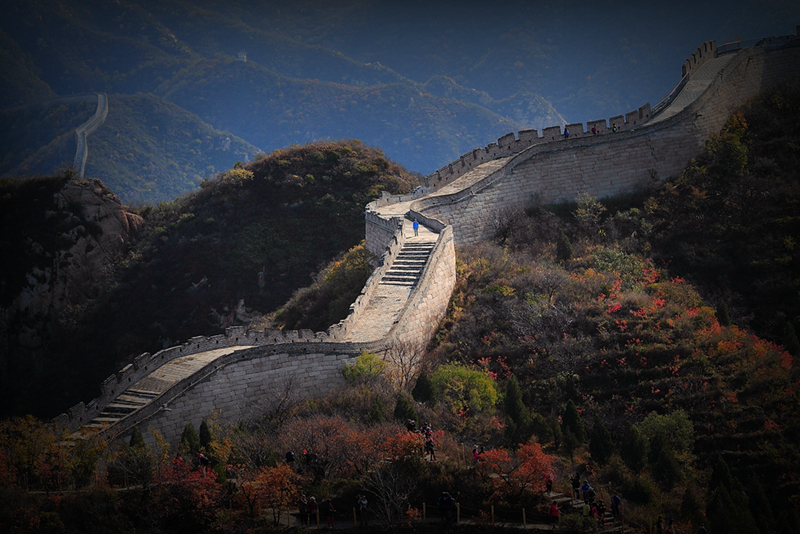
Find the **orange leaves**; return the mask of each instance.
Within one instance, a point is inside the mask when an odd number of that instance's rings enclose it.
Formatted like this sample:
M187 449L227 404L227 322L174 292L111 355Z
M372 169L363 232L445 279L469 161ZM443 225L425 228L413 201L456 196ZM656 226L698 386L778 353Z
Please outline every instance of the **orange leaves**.
M159 475L155 478L155 503L165 514L177 516L209 514L218 504L221 486L216 480L216 474L201 468L195 468L180 457L176 457L174 461L161 466Z
M260 509L272 509L277 525L277 518L292 505L298 494L297 476L288 465L282 465L275 467L263 467L253 473L238 473L245 478L240 484L238 496L249 508L251 515L255 515Z
M516 456L505 450L497 449L488 451L482 454L479 469L490 477L494 488L492 499L498 500L513 499L519 499L525 491L543 492L546 477L553 469L555 458L543 452L540 443L529 443L521 446Z

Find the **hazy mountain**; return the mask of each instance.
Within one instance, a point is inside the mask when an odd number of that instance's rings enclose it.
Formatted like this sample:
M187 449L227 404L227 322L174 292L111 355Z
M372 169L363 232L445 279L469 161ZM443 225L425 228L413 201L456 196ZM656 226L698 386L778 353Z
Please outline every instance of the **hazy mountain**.
M103 125L88 138L90 156L87 161L86 176L97 177L110 187L127 203L154 203L171 200L198 187L201 181L217 172L229 169L238 161L249 161L261 150L230 133L214 129L194 115L174 104L154 95L109 95L109 113ZM47 175L58 169L71 167L76 151L74 128L93 116L96 106L96 96L90 94L83 97L58 99L44 103L21 106L0 112L0 120L5 126L0 132L0 142L5 151L0 162L0 176Z
M473 2L370 2L350 0L333 4L317 1L125 1L76 0L72 2L8 0L0 9L0 77L8 87L0 95L0 107L61 95L100 91L123 94L156 93L217 127L266 151L317 139L356 138L385 150L388 157L425 174L511 131L588 120L617 115L663 98L679 79L681 62L705 39L723 40L794 33L794 21L800 20L800 6L779 0L756 4L742 0L727 4L724 10L680 2L667 12L639 3L570 1L549 5L513 0L500 9ZM184 175L163 190L180 191L188 184ZM165 168L159 181L171 174ZM90 165L104 165L90 157Z

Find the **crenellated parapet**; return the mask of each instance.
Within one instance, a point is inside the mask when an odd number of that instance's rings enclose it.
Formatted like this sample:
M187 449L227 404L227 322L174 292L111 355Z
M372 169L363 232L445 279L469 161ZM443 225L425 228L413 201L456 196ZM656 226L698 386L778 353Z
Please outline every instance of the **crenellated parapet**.
M702 44L685 63L683 77L671 94L659 104L655 114L649 105L611 119L565 125L568 137L560 126L545 128L540 136L527 133L514 140L506 136L484 149L476 150L427 178L432 194L411 203L411 210L418 218L429 217L453 227L456 243L461 246L491 237L498 219L523 210L535 202L547 203L573 201L584 193L601 198L627 193L652 185L654 179L665 180L682 171L690 160L701 152L709 135L720 131L732 111L760 92L800 73L800 37L788 36L759 40L755 46L732 49L720 57L713 41ZM490 156L504 150L504 157L492 160Z
M424 194L430 194L454 181L483 163L518 153L533 146L554 142L599 135L605 135L635 129L650 119L651 115L650 103L641 107L625 114L604 119L595 120L585 123L573 123L563 126L555 126L544 128L541 133L534 129L519 131L517 135L509 133L483 148L477 148L463 155L457 160L424 177ZM382 205L390 204L394 197L386 199ZM413 199L398 199L399 202ZM569 131L569 136L564 135Z
M691 78L694 73L708 60L717 57L717 52L716 41L707 41L700 45L684 63L682 67L682 75Z
M173 384L154 399L117 423L109 430L114 434L123 433L136 425L155 417L165 406L217 373L245 379L235 368L252 365L260 369L259 359L272 361L275 368L294 369L301 360L314 369L303 379L304 387L310 392L322 393L340 382L342 365L351 361L364 350L380 352L392 341L388 338L359 343L345 340L352 337L352 326L364 312L378 285L405 243L402 222L399 218L392 217L385 219L374 213L369 216L374 225L381 226L392 234L385 246L377 267L370 276L360 294L351 305L347 317L326 331L266 329L250 330L242 326L228 327L224 334L193 337L183 344L162 350L154 354L144 353L101 383L101 395L88 403L79 403L54 419L55 423L73 432L93 421L102 420L103 411L122 394L169 363L184 357L219 351L221 355L205 366ZM163 415L158 417L176 420L185 417L195 409L204 409L194 403L181 415L176 413L170 418ZM214 410L232 406L229 400L215 403ZM248 398L249 392L231 398ZM273 379L265 375L262 380L269 382ZM444 300L446 306L449 292Z

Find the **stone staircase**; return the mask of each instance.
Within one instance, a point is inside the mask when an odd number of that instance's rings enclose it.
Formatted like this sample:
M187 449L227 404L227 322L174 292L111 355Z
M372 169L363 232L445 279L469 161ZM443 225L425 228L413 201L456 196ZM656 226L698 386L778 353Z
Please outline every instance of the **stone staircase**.
M434 242L411 241L404 244L388 271L384 275L379 284L388 285L415 286L420 278L426 264L435 244Z
M243 345L212 350L180 357L166 363L140 380L133 383L125 389L95 417L85 424L76 436L82 432L105 429L117 423L132 413L146 406L178 382L185 379L219 358L235 351L252 347Z

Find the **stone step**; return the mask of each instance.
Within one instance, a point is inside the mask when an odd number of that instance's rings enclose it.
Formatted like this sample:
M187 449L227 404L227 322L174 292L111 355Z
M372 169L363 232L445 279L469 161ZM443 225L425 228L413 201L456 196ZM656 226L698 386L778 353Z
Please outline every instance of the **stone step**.
M424 264L418 266L404 266L406 265L398 266L393 266L388 272L402 272L406 273L413 272L421 273L424 268Z

